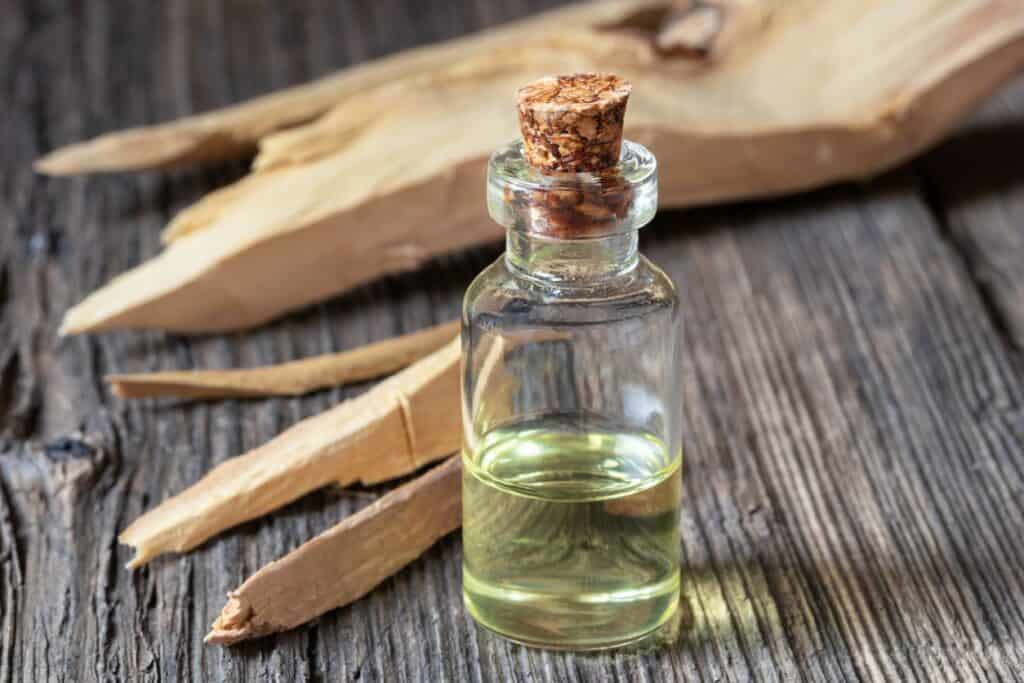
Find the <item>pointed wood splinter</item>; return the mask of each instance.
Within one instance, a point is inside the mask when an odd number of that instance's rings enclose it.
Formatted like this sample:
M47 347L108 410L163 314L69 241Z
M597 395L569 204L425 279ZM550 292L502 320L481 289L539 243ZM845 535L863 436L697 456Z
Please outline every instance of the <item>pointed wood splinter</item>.
M280 364L244 369L176 371L108 375L105 379L114 394L120 398L169 397L200 399L286 395L294 396L325 388L376 378L396 371L438 349L458 334L459 320L450 322L342 352L322 355Z
M263 567L228 595L228 601L206 637L205 642L225 645L293 628L328 611L355 601L418 557L440 539L461 525L461 458L457 455L414 480L398 488L281 558Z

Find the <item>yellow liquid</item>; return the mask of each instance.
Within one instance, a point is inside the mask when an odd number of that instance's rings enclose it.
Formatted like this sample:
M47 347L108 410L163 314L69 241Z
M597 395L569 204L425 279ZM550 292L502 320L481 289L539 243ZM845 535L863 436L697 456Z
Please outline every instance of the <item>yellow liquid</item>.
M680 454L669 454L659 440L637 433L594 432L584 433L561 430L555 425L535 425L491 432L476 452L463 452L463 590L466 607L480 624L504 636L529 645L558 648L593 649L621 646L641 638L671 619L679 599L679 512L681 495Z

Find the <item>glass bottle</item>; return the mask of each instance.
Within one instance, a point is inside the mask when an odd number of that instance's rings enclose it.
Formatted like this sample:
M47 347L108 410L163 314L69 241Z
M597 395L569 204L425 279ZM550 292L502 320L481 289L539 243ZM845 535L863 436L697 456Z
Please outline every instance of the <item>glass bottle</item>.
M573 649L596 649L623 645L647 635L673 616L679 600L680 394L678 376L679 302L669 277L638 253L638 230L655 216L657 197L656 159L642 146L625 140L618 162L597 172L545 173L528 164L521 140L497 151L490 160L487 187L489 215L507 229L507 251L476 278L466 293L463 310L463 585L465 606L478 623L504 636L528 645Z

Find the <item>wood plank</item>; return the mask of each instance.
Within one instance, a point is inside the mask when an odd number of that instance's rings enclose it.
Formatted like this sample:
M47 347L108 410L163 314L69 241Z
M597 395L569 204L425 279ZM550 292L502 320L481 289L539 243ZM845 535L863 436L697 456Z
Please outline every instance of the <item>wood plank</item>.
M189 556L163 559L134 574L122 568L132 553L114 540L130 520L218 464L366 387L329 391L309 397L190 405L115 402L101 384L106 372L261 364L347 348L455 317L463 285L498 252L494 247L453 255L406 276L387 279L250 333L200 339L126 332L56 342L58 316L83 293L158 250L158 230L174 211L243 170L240 164L117 177L52 180L32 176L28 163L46 149L108 129L164 119L250 96L418 41L436 40L527 13L541 3L454 3L434 15L415 2L349 3L210 3L174 0L159 6L18 0L0 23L0 63L15 65L0 80L0 123L7 134L0 174L0 680L505 680L614 681L707 680L1020 680L1024 665L1024 550L1015 542L1024 526L1024 372L1003 331L1013 328L1020 259L1010 258L1021 201L1012 168L1020 85L996 109L999 130L941 148L914 167L865 186L839 188L796 199L662 215L643 237L645 251L678 281L686 310L684 381L687 463L682 545L686 617L679 642L638 656L561 654L522 649L475 630L460 605L458 537L447 539L364 599L292 632L228 650L201 646L201 638L230 590L256 569L363 506L384 490L319 493L210 541ZM976 285L979 272L999 273L988 292ZM255 50L250 35L270 44Z
M1011 677L1019 670L1020 642L1012 636L1018 616L1019 577L1002 538L1020 524L1021 443L1005 433L1021 420L1019 378L957 257L942 240L907 178L888 178L862 194L839 190L773 206L725 211L691 267L674 271L691 294L692 383L686 387L694 425L708 426L690 435L699 451L690 478L700 541L683 544L692 566L708 567L721 588L738 645L731 656L755 666L770 651L804 670L813 661L821 679L942 680L950 671L969 681L988 671ZM717 668L720 657L706 660L711 673L729 676ZM757 625L744 635L736 623Z
M1019 349L1024 349L1024 200L1024 168L1019 151L1024 147L1024 78L1020 78L991 102L954 138L927 156L918 165L930 200L945 229L944 233L962 254L986 304L1011 343Z

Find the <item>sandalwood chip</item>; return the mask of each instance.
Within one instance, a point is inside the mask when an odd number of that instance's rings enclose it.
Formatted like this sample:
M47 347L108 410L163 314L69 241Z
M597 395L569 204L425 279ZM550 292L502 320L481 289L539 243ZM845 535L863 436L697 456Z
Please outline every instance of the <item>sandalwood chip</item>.
M456 455L412 481L405 484L279 559L263 567L228 595L228 601L205 639L207 643L226 645L295 627L323 613L357 600L421 555L440 539L461 525L461 458Z
M370 379L396 371L438 349L458 334L460 322L456 320L447 323L343 352L321 355L280 364L245 369L172 371L145 373L108 375L105 379L114 394L120 398L171 397L198 399L284 395L300 395L319 389Z
M625 110L631 87L628 82L612 74L581 73L569 75L544 77L522 87L517 93L519 118L525 157L530 164L543 172L595 172L615 166L619 159Z

